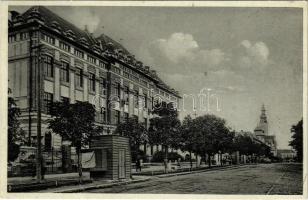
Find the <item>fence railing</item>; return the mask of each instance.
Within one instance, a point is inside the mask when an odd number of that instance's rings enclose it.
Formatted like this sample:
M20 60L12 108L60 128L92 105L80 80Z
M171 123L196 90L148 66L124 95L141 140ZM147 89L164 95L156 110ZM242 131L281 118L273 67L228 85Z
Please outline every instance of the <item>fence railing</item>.
M69 154L69 157L63 157L63 149L59 148L55 149L56 148L46 149L43 147L42 156L44 160L45 172L46 174L61 173L65 173L76 172L77 168L77 155L75 151L71 151ZM8 176L35 176L36 166L36 148L32 147L22 147L19 154L18 158L14 162L9 164L7 168L8 172ZM64 159L70 159L71 167L65 170L63 165Z

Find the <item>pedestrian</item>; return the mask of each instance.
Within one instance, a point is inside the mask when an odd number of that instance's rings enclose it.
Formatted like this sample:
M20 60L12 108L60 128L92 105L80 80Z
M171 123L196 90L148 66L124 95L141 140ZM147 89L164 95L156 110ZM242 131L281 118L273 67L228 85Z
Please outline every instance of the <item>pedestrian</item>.
M139 163L140 163L139 167L140 173L143 165L143 159L140 159Z
M141 166L140 161L137 157L136 162L136 172L137 172L139 168L141 172Z
M35 158L31 158L30 160L30 164L31 174L32 178L35 178L36 174L36 162Z
M177 167L180 168L181 168L181 158L178 158L177 163Z

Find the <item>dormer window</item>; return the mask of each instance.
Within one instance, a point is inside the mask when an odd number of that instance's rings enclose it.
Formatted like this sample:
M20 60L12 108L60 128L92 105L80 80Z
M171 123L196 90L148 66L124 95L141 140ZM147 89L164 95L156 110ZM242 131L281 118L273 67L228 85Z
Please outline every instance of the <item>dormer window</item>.
M123 52L123 50L122 49L118 49L117 52L119 60L120 59L124 59Z
M35 19L34 18L39 21L43 22L46 20L42 17L41 16L41 15L39 11L38 12L37 8L36 8L32 9L32 10L29 15L27 19L29 21L31 21L31 19Z
M94 45L92 48L95 52L99 54L101 49L100 48L98 45Z
M38 17L40 14L38 10L36 9L38 8L36 8L32 9L32 11L30 12L30 16L34 17Z
M57 21L53 21L51 26L55 27L59 27L59 23Z
M76 38L76 37L73 31L71 30L67 30L65 33L67 37L73 40L77 39Z
M89 45L87 41L83 36L79 41L80 41L80 43L86 46L88 46Z
M14 22L18 22L16 23L20 22L24 22L25 21L23 17L20 15L16 16L16 17L14 21Z
M53 21L51 25L51 28L55 31L59 33L61 33L61 27L60 27L58 22L57 21Z
M113 52L114 50L114 46L112 42L110 42L107 44L107 48L106 48L108 52Z
M136 64L137 67L141 69L143 67L143 63L141 61L137 61Z

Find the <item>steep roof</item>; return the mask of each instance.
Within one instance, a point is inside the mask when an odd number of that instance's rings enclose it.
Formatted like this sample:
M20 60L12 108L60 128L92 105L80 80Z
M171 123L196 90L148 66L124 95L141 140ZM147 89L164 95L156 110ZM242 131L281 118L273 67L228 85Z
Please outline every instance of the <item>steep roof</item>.
M91 36L90 34L83 30L82 30L53 12L46 8L47 7L39 6L33 6L21 15L25 19L26 19L32 15L34 13L38 13L41 19L43 19L44 23L47 27L52 28L54 23L57 23L60 28L63 32L72 31L75 35L77 40L83 38L85 38L89 45L94 45L96 41L96 39L92 37Z
M122 45L118 42L114 40L108 36L102 33L99 37L95 38L102 42L102 46L105 47L109 44L107 43L112 43L115 49L122 49L124 54L129 55L131 55L131 53Z
M44 22L44 26L45 26L51 29L58 29L61 34L65 35L69 32L73 33L77 41L81 40L85 40L89 47L94 46L98 46L102 52L106 50L109 43L112 43L114 49L122 49L123 54L132 56L132 54L121 44L110 37L102 33L96 38L91 34L87 31L79 28L73 24L64 19L50 10L43 6L34 6L25 11L21 16L24 21L34 15L38 16ZM155 73L149 73L150 76L158 82L158 86L178 96L179 96L178 92L171 88Z

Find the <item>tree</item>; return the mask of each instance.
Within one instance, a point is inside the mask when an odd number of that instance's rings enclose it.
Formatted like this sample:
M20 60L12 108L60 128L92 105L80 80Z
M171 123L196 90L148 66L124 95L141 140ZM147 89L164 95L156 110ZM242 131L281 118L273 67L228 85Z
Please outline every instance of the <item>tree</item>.
M169 147L174 148L178 148L179 146L179 131L181 124L179 119L178 118L178 114L177 109L173 108L172 104L168 104L163 102L160 106L156 106L154 109L153 114L157 114L158 116L151 119L150 120L150 124L148 133L149 143L153 145L162 145L165 151L164 163L165 167L165 172L167 172L168 153L168 149Z
M95 107L87 102L80 102L73 104L71 104L65 101L66 102L56 102L52 104L51 110L51 114L53 118L49 120L49 127L52 131L61 136L63 140L67 140L71 142L72 146L76 147L77 152L78 164L78 169L80 180L81 182L82 173L82 169L80 157L81 153L81 147L88 144L94 136L99 134L101 132L101 128L95 125Z
M17 106L15 101L12 97L8 97L8 161L13 161L17 158L20 151L20 146L24 141L24 139L25 131L20 128L20 123L18 119L21 113L19 108ZM9 93L10 95L11 91L9 88Z
M264 143L260 141L257 141L254 137L250 135L245 133L246 134L241 134L237 135L234 139L234 144L233 142L234 147L233 151L239 151L241 155L245 155L247 156L251 155L255 155L259 157L262 156L271 157L271 148L267 145Z
M204 156L205 159L205 154L209 155L208 156L208 159L209 167L211 167L211 156L216 153L225 149L224 145L226 145L227 141L231 140L231 136L230 131L226 126L226 124L225 120L214 115L208 115L201 116L194 119L196 126L197 133L196 148L197 153Z
M252 137L251 137L245 133L246 134L240 134L236 136L234 142L235 150L240 152L241 155L249 155L253 153L253 152L257 152L259 151L255 148L258 148L254 142L253 141Z
M190 162L190 166L192 169L192 152L195 152L196 144L195 146L196 140L196 129L195 124L193 120L190 115L189 115L185 117L182 123L182 125L180 131L180 139L181 137L180 147L183 151L187 151L189 152Z
M138 123L138 119L134 118L127 118L129 119L123 122L118 125L115 131L115 134L119 134L119 135L128 137L129 138L132 151L132 157L134 158L138 158L139 154L139 149L140 145L145 143L146 141L147 143L147 131L145 127L142 123Z
M303 120L300 120L296 125L292 125L291 132L293 133L292 137L292 141L290 141L289 146L291 146L296 150L296 154L297 160L301 162L303 158Z

